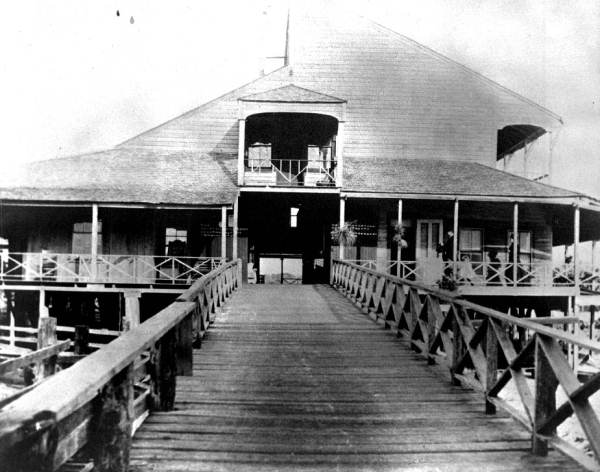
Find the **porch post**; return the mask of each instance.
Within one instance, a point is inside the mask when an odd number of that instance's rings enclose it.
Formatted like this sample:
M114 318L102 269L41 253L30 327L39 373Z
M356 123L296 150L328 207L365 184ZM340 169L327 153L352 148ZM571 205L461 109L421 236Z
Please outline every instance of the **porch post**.
M401 265L402 256L401 258L402 245L402 239L401 241L402 233L403 205L402 199L398 199L398 227L399 233L397 233L400 239L397 243L397 276L400 277L402 276Z
M240 118L238 121L239 128L238 147L238 164L237 168L238 176L238 185L244 185L244 169L245 137L245 119Z
M452 266L453 273L453 277L456 278L457 274L457 263L458 241L458 230L459 208L459 203L458 199L455 199L454 204L453 227L453 234L454 232L453 241L452 254L453 268Z
M39 306L38 311L40 319L41 318L49 317L49 311L45 303L45 290L44 288L40 288L39 293Z
M227 208L224 204L221 208L221 258L226 262L226 253L227 243L226 239L227 221Z
M580 282L580 278L578 273L579 269L578 258L578 250L580 234L580 211L579 204L577 203L574 210L574 231L573 254L573 268L574 282L577 296L579 294Z
M98 205L93 203L92 208L92 217L91 240L91 276L94 281L97 279L97 267L98 245Z
M339 225L340 229L341 229L345 222L345 197L340 197L339 219ZM340 260L344 260L344 247L343 243L339 240L339 256Z
M238 213L239 195L235 199L233 206L233 226L232 239L233 237L232 246L232 260L237 260L238 256Z
M337 187L342 187L343 183L343 175L344 163L343 159L344 137L344 127L345 123L341 120L338 124L338 131L336 141L335 159L336 163L336 169L335 178Z
M125 331L133 328L139 326L140 322L140 302L141 292L134 290L125 290L123 294L125 302Z
M517 202L514 202L513 215L513 256L512 260L513 268L512 275L513 273L513 286L517 286L518 268L518 258L519 248L518 246L519 242L518 225L518 215L519 211Z
M388 258L387 255L387 213L384 208L379 208L378 215L377 240L376 257L376 270L380 272L384 272L385 270L386 262Z

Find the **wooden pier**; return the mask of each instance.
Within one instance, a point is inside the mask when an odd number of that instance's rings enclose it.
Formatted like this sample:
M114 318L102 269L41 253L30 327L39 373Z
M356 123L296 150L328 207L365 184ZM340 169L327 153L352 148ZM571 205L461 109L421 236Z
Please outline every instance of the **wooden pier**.
M193 376L178 377L175 410L167 412L154 412L136 433L131 450L131 471L137 471L344 470L495 471L582 470L574 461L552 449L546 457L531 454L531 433L505 414L486 415L483 394L450 384L447 370L435 365L428 366L422 357L410 349L409 343L371 320L347 298L328 286L299 286L246 286L235 293L203 340L201 349L194 351Z

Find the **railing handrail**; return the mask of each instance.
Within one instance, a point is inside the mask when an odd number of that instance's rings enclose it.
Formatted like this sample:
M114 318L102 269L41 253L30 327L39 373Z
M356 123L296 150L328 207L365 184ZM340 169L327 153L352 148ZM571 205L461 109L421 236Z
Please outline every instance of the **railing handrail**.
M177 255L143 254L124 254L102 253L98 253L96 257L120 257L125 258L129 257L140 258L162 258L185 259L210 260L221 260L224 258L220 256L201 256L185 255L181 256ZM93 254L89 253L52 252L48 251L26 252L8 251L7 253L9 258L14 255L41 255L50 257L59 255L63 256L84 257L91 258Z
M55 424L94 400L105 385L135 362L146 350L176 327L199 306L197 295L203 291L207 283L230 269L239 270L239 259L228 263L201 277L174 302L140 325L126 332L105 346L84 358L69 368L59 372L42 383L36 388L16 400L0 412L0 455L9 451L11 447L46 427L50 423Z
M419 290L428 294L434 295L441 300L462 306L464 308L472 310L493 318L500 321L509 323L517 327L524 328L561 341L564 341L595 352L600 352L600 342L593 341L582 337L577 337L569 333L554 328L550 328L530 321L508 315L481 305L461 299L461 295L441 289L435 289L427 285L400 278L392 275L386 274L345 261L334 259L333 262L346 264L350 266L372 274L376 276L385 278Z

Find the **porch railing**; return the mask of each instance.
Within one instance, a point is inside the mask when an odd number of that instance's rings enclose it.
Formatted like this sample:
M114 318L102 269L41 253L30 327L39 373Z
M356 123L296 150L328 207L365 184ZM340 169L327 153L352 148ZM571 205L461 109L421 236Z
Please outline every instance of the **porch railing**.
M278 185L317 186L335 186L335 175L336 161L328 159L306 159L302 160L296 159L256 158L248 158L245 176L245 181L250 184Z
M531 432L533 452L544 456L550 445L573 457L589 470L598 470L600 457L600 423L597 403L589 400L600 388L600 373L596 373L581 382L576 373L578 356L571 355L578 350L596 354L600 353L600 343L554 327L575 322L572 318L519 318L458 298L455 293L437 289L376 271L344 261L333 260L331 274L331 284L362 307L364 311L403 338L431 364L437 363L447 367L452 383L481 391L485 401L485 414L494 414L501 407ZM579 421L580 429L577 433L587 444L567 441L556 432L570 417ZM521 343L514 339L512 334L518 331L526 332L525 342ZM588 455L582 446L587 446Z
M223 258L205 257L161 256L147 255L99 255L94 258L88 254L71 254L43 252L39 253L23 253L5 252L0 254L0 281L36 281L66 283L84 282L89 283L152 284L188 285L203 275L215 269L224 263Z
M545 287L571 287L575 285L575 279L573 267L554 266L551 261L526 263L518 263L516 273L514 269L514 263L469 262L463 261L452 262L439 260L435 262L427 261L378 261L370 259L356 259L346 261L366 268L382 272L417 282L434 284L446 277L454 280L457 285L464 286L522 286ZM600 289L600 271L589 266L580 266L578 272L580 286L594 290Z

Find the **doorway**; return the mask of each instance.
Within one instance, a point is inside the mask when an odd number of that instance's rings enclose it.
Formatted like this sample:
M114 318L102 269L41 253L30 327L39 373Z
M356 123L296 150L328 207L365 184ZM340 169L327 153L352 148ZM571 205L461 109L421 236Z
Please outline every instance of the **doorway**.
M427 284L432 284L441 278L443 271L443 262L437 251L437 245L443 242L443 220L439 219L419 219L417 222L416 239L417 243L416 250L416 257L418 278Z

